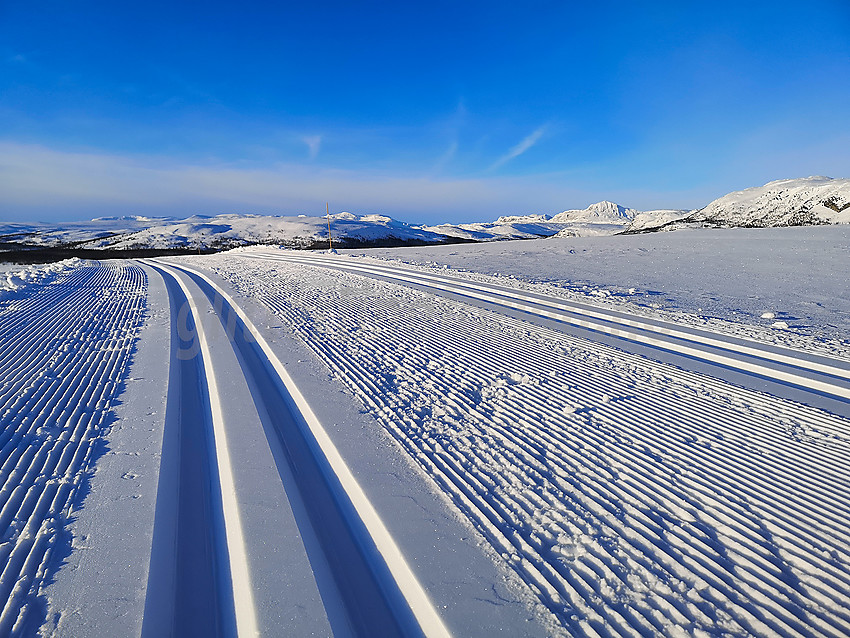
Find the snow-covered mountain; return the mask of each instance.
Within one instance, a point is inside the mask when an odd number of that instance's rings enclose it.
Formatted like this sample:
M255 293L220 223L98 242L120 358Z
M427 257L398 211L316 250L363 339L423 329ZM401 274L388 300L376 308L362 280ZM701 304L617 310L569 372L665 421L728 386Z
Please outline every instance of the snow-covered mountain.
M603 201L593 204L582 210L566 210L552 217L552 221L560 223L588 223L621 224L630 222L639 211L632 209L628 209L611 201Z
M805 178L778 180L765 185L734 192L713 201L704 208L693 212L681 220L682 223L729 227L771 227L850 223L850 179L837 179L819 176Z
M554 216L551 221L565 225L556 236L595 236L617 234L627 229L632 220L639 211L628 209L611 201L603 201L593 204L582 210L566 210Z
M461 225L446 224L428 227L428 230L455 237L476 241L488 241L506 239L523 239L556 236L594 236L615 234L626 230L639 211L629 209L609 201L602 201L591 205L584 209L566 210L551 217L540 214L500 217L494 222L459 224Z
M337 247L383 246L554 237L578 237L649 232L687 227L763 227L850 223L850 180L825 177L809 177L775 181L762 186L731 193L712 202L704 208L691 211L667 209L640 211L604 200L582 209L566 210L551 217L541 214L503 216L491 222L415 226L381 215L356 215L347 212L331 215L331 234ZM134 216L104 217L85 222L67 222L60 225L40 223L0 223L0 252L37 249L90 250L215 250L255 244L276 244L301 248L320 248L328 245L328 219L324 216L281 216L224 214L215 216L195 216L184 219Z
M639 232L648 232L681 220L689 215L694 211L677 209L660 209L640 212L632 219L627 228L626 231L630 233Z
M304 216L286 217L251 215L221 215L210 218L197 217L152 227L115 239L94 243L93 248L132 249L148 247L167 248L225 248L254 244L277 244L306 248L328 243L328 218ZM373 243L389 244L396 243L439 243L445 241L445 237L379 214L359 216L346 212L330 215L330 230L332 239L340 246L367 245Z
M0 248L65 248L99 250L171 250L178 249L205 250L222 249L254 244L276 244L304 248L328 246L328 218L301 215L288 217L228 214L215 216L195 216L184 219L167 218L123 217L100 218L85 222L73 222L56 225L42 223L28 224L0 224ZM447 242L446 236L380 215L356 215L345 212L329 216L333 242L340 246L384 245Z
M470 241L489 241L513 239L527 239L553 236L562 230L563 225L552 221L547 215L539 214L503 216L492 222L481 222L462 224L451 224L447 223L434 226L424 226L426 230L459 239Z

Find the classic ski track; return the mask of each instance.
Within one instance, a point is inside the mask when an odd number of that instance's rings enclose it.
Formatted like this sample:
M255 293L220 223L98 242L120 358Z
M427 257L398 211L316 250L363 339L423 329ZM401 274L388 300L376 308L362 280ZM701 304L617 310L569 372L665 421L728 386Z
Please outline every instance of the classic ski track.
M703 600L724 609L740 631L766 635L847 635L850 631L850 613L843 607L850 592L850 536L845 524L850 496L846 481L850 448L846 420L596 344L593 349L630 365L633 374L656 382L651 398L634 393L634 380L611 374L598 381L588 364L572 365L569 387L511 386L514 397L499 410L484 414L472 396L483 388L467 380L498 378L500 371L518 368L544 376L546 359L513 346L511 336L497 335L478 347L470 343L470 325L461 321L441 322L439 313L419 304L415 318L398 311L398 299L373 296L367 301L338 298L322 304L322 319L340 334L356 335L356 317L374 311L382 317L380 336L357 339L356 357L319 335L293 306L292 293L275 279L263 279L263 302L284 318L338 375L348 382L405 449L431 474L501 553L518 557L513 566L538 588L541 599L574 633L631 635L662 631L671 623L710 626L712 610L678 597L648 596L616 610L599 597L599 582L618 582L627 590L636 565L663 578L703 584ZM392 388L363 363L393 360L417 385L428 384L442 392L445 407L462 417L487 422L486 435L502 442L487 449L484 458L428 438L413 414L401 412ZM551 539L526 529L523 523L543 507L566 508L591 531L602 526L624 541L616 555L592 544L584 559L565 568L551 554ZM786 428L802 422L827 435L815 444L818 457L789 444ZM586 341L502 316L501 323L577 348L588 346ZM554 405L584 405L596 394L590 414L601 427L577 429L573 416L553 412ZM457 355L459 377L430 374L427 365L446 348ZM681 402L663 391L664 378L698 389ZM684 522L664 528L649 513L671 511L671 502ZM563 470L552 480L545 460L554 454ZM498 487L511 484L537 487L521 493ZM564 605L584 610L584 619L574 620ZM747 433L736 433L735 422L746 416ZM490 458L499 470L495 474L482 470ZM429 321L443 328L427 339ZM702 445L707 431L723 437ZM414 349L405 338L411 334L421 335ZM545 482L557 482L556 494L547 492ZM617 408L620 401L632 402L632 410ZM301 261L295 268L315 268ZM651 425L639 415L652 415ZM399 364L396 352L406 353Z
M211 365L212 355L203 320L204 316L199 309L195 296L187 284L185 274L179 269L157 264L157 270L176 281L189 306L200 351L195 359L205 386L205 392L210 410L209 428L212 435L213 459L217 470L215 474L219 484L221 509L223 514L226 557L220 557L227 561L236 627L237 636L252 637L259 634L240 511L238 503L225 427L216 371ZM206 297L200 302L206 307Z
M55 282L34 287L21 298L7 303L0 317L3 337L0 364L3 376L0 404L0 526L2 532L0 593L3 609L0 618L0 636L17 634L27 622L27 609L45 577L53 548L69 514L76 495L89 470L93 451L127 365L145 305L146 277L139 267L120 265L84 265L56 278Z
M204 282L226 303L252 337L276 374L276 382L292 399L291 409L297 410L299 419L306 425L317 446L313 454L323 457L319 465L328 467L333 474L333 478L342 488L356 515L365 527L366 532L383 560L396 588L415 619L416 627L409 626L404 629L429 638L446 638L450 635L441 618L410 568L389 532L300 391L261 333L241 308L223 289L201 272L189 267L155 260L155 267L166 271L177 279L190 302L195 318L201 316L182 278L188 275ZM241 565L235 563L231 551L231 569L244 571L242 587L250 589L250 579L247 572L244 542L240 539L240 551L238 555ZM233 499L229 518L239 520L238 507L235 500L235 489L231 481L228 486L222 485L222 495L227 491ZM207 361L212 359L206 340L202 338L202 355ZM223 422L217 425L216 441L225 440ZM210 370L207 377L214 378L214 371ZM234 578L234 596L238 596ZM230 547L230 534L228 530L228 547ZM210 386L211 395L216 391ZM210 300L204 299L204 306ZM243 635L255 635L247 632Z
M433 290L458 294L596 331L642 344L812 390L846 400L850 399L850 387L833 382L830 377L844 381L850 380L850 368L839 365L849 363L835 358L833 364L820 363L811 359L831 359L822 355L813 355L804 359L801 352L779 346L762 347L756 342L740 337L724 339L721 334L693 328L682 330L671 324L651 323L624 318L618 314L594 309L584 304L572 304L567 302L457 279L428 274L401 268L349 263L327 257L278 255L255 253L252 258L315 264L322 266L424 286ZM777 364L804 372L825 375L823 380L768 364ZM641 331L629 330L615 326L623 326ZM755 345L749 346L742 342L750 342Z
M664 320L645 317L633 319L627 311L609 308L553 297L508 286L500 286L460 277L437 274L417 269L382 264L349 262L344 267L366 271L372 274L385 273L403 277L412 276L426 281L448 283L478 291L492 293L512 299L531 302L544 307L571 312L688 341L714 346L721 349L800 367L799 357L803 355L829 362L806 361L805 368L850 380L850 360L778 344L768 344L746 336L720 333L704 327L672 323ZM299 259L313 259L320 263L339 264L338 260L326 256L305 254L294 258ZM260 258L281 258L277 253L257 253ZM730 342L737 342L731 347Z

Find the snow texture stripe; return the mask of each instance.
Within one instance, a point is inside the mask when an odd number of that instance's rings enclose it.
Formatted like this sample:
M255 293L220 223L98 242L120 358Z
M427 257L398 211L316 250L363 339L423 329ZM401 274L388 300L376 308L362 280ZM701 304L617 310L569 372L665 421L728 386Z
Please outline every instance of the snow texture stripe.
M313 261L319 264L426 286L439 291L455 293L618 337L772 379L785 382L846 400L850 399L850 386L843 382L850 379L850 368L827 364L776 351L737 343L731 344L704 331L698 333L681 331L672 326L662 326L623 318L613 314L602 313L581 305L550 301L521 293L515 293L445 277L431 276L401 268L387 268L341 263L340 259L305 257L275 256L271 259L278 260ZM685 341L721 350L727 354L722 354L709 349L690 346L680 341ZM646 332L623 330L609 324L626 325ZM779 363L790 367L792 371L765 363ZM603 322L585 320L576 315L605 320ZM553 312L539 306L559 308L561 312ZM811 373L823 373L824 377L814 379ZM743 354L756 358L757 362L748 361ZM645 332L660 335L655 337Z
M0 483L0 557L3 567L0 576L0 635L20 635L40 621L35 611L40 587L52 568L50 559L63 534L78 497L109 424L110 409L126 371L145 307L146 279L143 270L122 263L80 265L34 288L29 287L0 302Z

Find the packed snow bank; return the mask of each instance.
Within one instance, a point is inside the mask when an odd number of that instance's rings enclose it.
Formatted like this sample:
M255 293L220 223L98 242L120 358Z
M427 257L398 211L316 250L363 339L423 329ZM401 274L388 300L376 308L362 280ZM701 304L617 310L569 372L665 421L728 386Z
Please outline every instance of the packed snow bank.
M82 261L76 258L44 265L28 265L0 264L0 301L14 296L33 284L45 284L54 280L59 276L81 265Z

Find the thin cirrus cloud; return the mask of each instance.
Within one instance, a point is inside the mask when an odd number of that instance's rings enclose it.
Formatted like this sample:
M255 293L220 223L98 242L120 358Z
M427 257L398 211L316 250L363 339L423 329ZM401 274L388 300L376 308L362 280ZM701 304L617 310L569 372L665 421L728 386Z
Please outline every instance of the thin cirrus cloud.
M436 161L432 169L432 173L437 174L441 172L445 168L447 164L453 160L456 155L459 148L459 144L456 140L451 143L447 149Z
M543 125L528 135L505 154L498 159L490 166L489 170L494 170L499 168L519 156L525 153L538 143L546 132L548 125Z
M317 157L320 151L322 141L322 137L319 135L314 135L312 136L306 136L302 137L302 140L308 149L308 156L310 160L315 160Z

